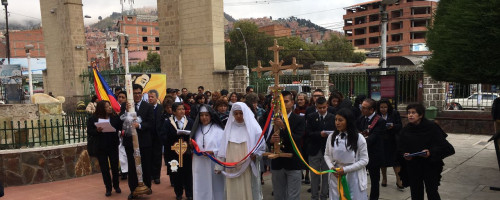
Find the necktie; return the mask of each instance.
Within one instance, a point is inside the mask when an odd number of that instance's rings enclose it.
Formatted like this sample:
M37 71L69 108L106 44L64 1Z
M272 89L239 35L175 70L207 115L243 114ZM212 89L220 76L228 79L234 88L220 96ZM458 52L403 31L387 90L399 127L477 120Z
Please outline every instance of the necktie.
M320 118L320 122L323 122L324 118L321 114Z
M369 125L369 119L367 116L365 119L365 127L363 128L367 129Z
M139 109L139 104L137 103L135 103L136 113Z

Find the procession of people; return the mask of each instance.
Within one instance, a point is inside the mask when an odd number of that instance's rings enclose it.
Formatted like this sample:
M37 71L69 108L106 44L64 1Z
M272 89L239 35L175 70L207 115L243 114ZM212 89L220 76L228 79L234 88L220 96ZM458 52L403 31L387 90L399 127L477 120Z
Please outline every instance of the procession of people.
M229 200L236 199L263 200L261 185L265 183L261 174L270 172L274 200L300 200L301 185L310 182L310 199L328 199L335 200L347 195L351 199L379 199L380 186L387 187L387 168L393 168L396 175L396 186L400 191L409 186L413 199L424 199L424 187L429 200L440 199L438 189L444 158L452 154L446 139L446 135L434 122L425 119L424 107L419 104L411 104L406 108L409 123L404 127L398 111L393 108L393 102L387 99L375 100L361 96L356 98L355 105L339 91L333 91L328 98L321 89L314 90L311 95L289 91L281 91L283 106L283 115L273 115L273 94L257 96L250 86L246 94L230 93L226 90L209 92L201 85L196 93L190 93L185 87L180 90L168 88L162 102L158 96L159 92L154 89L144 93L142 86L133 84L133 104L126 102L127 94L120 88L114 92L121 107L120 113L113 112L109 101L96 101L96 105L88 124L89 135L98 135L101 141L98 156L104 181L106 196L110 196L113 188L120 194L119 177L127 179L130 191L129 200L140 197L134 192L140 181L151 190L152 183L160 185L161 167L165 166L171 184L164 189L173 188L177 199ZM132 136L126 133L123 123L132 106L140 119L130 125L137 133L141 163L135 163L137 154L132 143ZM105 132L93 124L107 120L114 126L116 132ZM350 189L348 194L341 192L341 186ZM136 174L139 165L142 176ZM147 101L142 97L147 92ZM368 187L368 177L371 183Z

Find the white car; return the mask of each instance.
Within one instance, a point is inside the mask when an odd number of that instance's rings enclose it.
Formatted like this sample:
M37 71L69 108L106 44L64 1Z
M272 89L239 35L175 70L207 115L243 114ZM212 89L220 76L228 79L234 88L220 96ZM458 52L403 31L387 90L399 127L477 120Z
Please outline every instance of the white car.
M480 109L491 108L492 105L494 100L500 96L498 93L476 93L466 98L453 98L448 100L450 106L449 107L450 110L457 109L459 110L464 109Z

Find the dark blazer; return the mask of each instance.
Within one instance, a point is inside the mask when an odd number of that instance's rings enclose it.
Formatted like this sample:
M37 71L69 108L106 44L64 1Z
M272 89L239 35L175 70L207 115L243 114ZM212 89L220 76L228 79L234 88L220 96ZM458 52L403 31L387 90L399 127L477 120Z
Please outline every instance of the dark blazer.
M174 117L176 116L172 116L164 120L160 135L166 141L165 146L164 153L166 154L165 158L167 159L166 162L168 162L175 159L175 160L179 161L179 158L177 154L174 150L171 150L171 146L175 144L181 138L189 144L190 139L190 135L177 135L177 129L178 131L176 124L175 126L170 122L170 118ZM184 166L190 166L192 155L190 148L188 146L188 150L184 153L183 158ZM195 122L188 117L187 117L187 125L185 125L185 128L180 128L183 130L191 130L194 123ZM170 173L170 167L168 167L166 172Z
M141 128L139 129L138 127L137 131L139 143L140 148L152 147L151 130L153 127L153 106L151 105L147 102L143 101L140 105L139 110L136 110L137 114L137 116L141 118L141 124L140 122ZM127 137L123 137L123 146L128 147L132 147L133 145L131 136ZM122 104L121 109L120 116L124 114L125 114L126 108L126 103Z
M97 128L95 125L96 122L98 122L98 118L93 115L91 115L87 121L87 134L90 136L95 136L97 139L98 147L99 151L104 151L108 148L112 147L117 148L119 144L118 130L122 130L122 124L123 124L120 119L119 116L114 115L110 116L110 122L113 127L118 131L114 132L107 132L101 133L97 132Z
M289 170L298 170L302 169L302 165L303 165L298 156L294 153L293 148L286 129L280 130L280 136L284 146L285 147L280 150L285 153L291 153L294 155L290 158L284 158L282 157L271 160L271 169L276 170L282 169ZM305 133L305 119L296 114L292 112L289 118L290 127L292 134L293 139L298 146L302 143L302 139ZM274 145L269 142L268 140L268 145L270 146ZM274 133L274 130L271 132ZM298 148L300 149L300 145Z
M152 119L153 123L152 122L154 129L151 131L153 138L158 138L160 134L160 131L162 127L163 114L164 110L163 106L161 104L157 104L155 109L153 105L153 115Z
M369 135L366 139L369 159L369 164L368 162L367 168L374 167L380 167L384 162L384 149L383 138L386 133L386 122L381 116L371 131L370 129ZM359 131L361 132L366 129L363 127L365 118L365 116L362 116L357 119L356 125ZM367 126L371 124L375 118L376 114L369 122Z
M320 120L320 116L318 111L307 116L306 124L306 133L307 153L311 156L316 155L320 150L324 154L326 143L327 137L321 137L321 131L325 130L329 130L331 131L336 129L335 124L335 117L332 113L328 112L323 121Z

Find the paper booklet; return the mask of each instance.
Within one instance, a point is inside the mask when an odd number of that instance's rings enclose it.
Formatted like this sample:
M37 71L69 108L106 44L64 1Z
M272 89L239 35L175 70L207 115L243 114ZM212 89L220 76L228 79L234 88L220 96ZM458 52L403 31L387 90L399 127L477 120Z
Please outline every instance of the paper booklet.
M103 128L102 132L116 132L116 129L110 124L109 120L103 119L99 119L99 121L95 123L96 128L97 127L99 127Z

